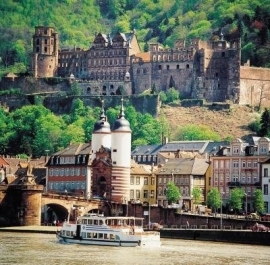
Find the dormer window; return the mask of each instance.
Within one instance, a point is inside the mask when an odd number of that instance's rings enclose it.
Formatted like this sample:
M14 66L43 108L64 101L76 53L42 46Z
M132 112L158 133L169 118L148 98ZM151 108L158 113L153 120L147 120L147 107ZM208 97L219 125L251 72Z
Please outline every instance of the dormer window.
M239 146L233 146L233 154L239 154Z

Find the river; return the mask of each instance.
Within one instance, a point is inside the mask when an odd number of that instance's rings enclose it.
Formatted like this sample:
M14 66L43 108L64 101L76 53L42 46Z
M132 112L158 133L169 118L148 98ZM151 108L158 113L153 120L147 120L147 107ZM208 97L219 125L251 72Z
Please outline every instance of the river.
M221 243L185 240L180 240L162 239L162 246L158 248L144 248L136 247L132 248L89 246L62 244L58 243L54 235L50 234L20 233L0 232L0 265L12 264L29 265L84 265L88 264L97 265L103 265L107 264L114 265L122 264L139 265L149 265L153 264L157 265L190 264L194 265L199 264L217 265L222 264L237 264L241 265L246 264L255 265L270 264L269 252L270 248L267 246L261 246Z

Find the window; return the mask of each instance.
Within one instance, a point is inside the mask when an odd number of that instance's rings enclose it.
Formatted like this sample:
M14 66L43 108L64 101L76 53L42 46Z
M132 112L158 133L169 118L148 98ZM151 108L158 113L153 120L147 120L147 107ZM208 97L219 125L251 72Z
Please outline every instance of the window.
M85 176L86 176L86 168L82 168L82 175Z
M238 182L238 176L237 175L233 175L233 182Z
M233 154L239 154L239 146L233 146Z
M136 185L140 185L140 177L136 177Z
M239 166L239 161L237 160L233 160L233 166L234 168L238 168Z
M264 185L263 189L264 195L268 195L268 184L264 184Z
M155 178L153 177L151 177L151 185L155 185Z
M246 166L246 161L242 161L242 168L245 168Z
M140 190L136 190L136 199L140 199Z
M268 177L268 168L264 168L263 171L263 177Z
M144 185L148 185L148 177L144 177Z
M134 185L134 177L132 177L134 176L130 177L130 185Z
M144 190L143 193L143 197L144 199L148 198L148 190Z
M70 175L73 176L74 176L74 168L71 168L70 171Z
M250 165L252 165L251 161L248 161L247 163L247 167L249 168L253 167Z
M256 162L258 161L254 161L253 163L253 167L256 168L257 168L258 163Z

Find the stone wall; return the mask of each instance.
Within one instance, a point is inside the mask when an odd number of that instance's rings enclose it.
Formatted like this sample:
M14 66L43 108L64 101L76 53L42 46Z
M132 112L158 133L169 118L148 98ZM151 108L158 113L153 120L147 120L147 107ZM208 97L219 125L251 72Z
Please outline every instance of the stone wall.
M240 98L239 104L244 105L249 105L255 107L260 104L263 106L270 106L270 69L264 68L260 68L243 66L240 69Z

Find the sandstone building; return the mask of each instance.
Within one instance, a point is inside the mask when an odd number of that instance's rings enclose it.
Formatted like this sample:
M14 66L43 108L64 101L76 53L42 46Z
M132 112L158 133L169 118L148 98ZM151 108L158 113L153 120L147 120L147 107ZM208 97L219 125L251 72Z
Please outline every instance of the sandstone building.
M157 43L149 44L149 52L142 52L138 43L135 30L129 33L103 34L99 32L88 50L77 48L59 50L58 34L54 32L53 28L36 27L33 38L32 71L35 77L65 77L76 83L81 89L83 95L126 95L139 94L148 89L156 91L166 91L172 87L178 90L182 98L199 99L204 99L209 102L222 102L229 100L234 103L256 106L270 99L270 69L263 69L240 65L241 43L240 39L227 41L221 33L218 39L213 41L204 41L197 39L191 39L188 44L183 40L178 40L173 48L166 49Z

